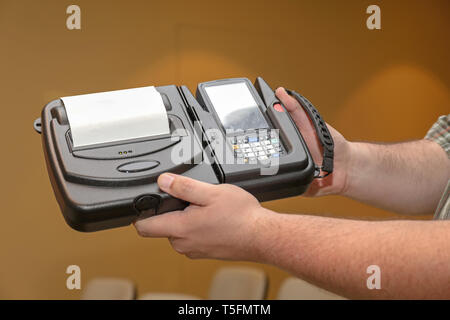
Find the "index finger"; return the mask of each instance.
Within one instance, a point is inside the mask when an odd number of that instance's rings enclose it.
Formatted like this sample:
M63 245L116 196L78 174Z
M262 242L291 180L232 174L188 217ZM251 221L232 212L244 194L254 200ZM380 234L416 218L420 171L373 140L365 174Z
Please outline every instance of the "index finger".
M137 231L141 236L148 237L153 237L157 238L162 237L171 237L176 236L179 232L182 225L181 221L181 215L182 211L174 211L154 216L144 219L136 221L134 225Z

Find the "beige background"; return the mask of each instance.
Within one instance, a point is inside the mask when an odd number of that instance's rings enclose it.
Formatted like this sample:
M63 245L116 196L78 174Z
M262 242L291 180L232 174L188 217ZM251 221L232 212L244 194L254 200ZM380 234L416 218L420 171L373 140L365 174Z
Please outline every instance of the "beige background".
M450 74L449 57L450 1L201 1L0 1L0 25L1 151L0 298L51 298L74 299L80 297L80 291L65 289L66 267L73 263L82 268L82 284L94 276L128 277L137 283L140 291L179 291L205 297L212 274L218 267L236 263L207 260L190 260L175 253L165 239L141 239L132 227L89 234L75 232L65 224L54 197L47 175L39 137L31 127L46 102L61 96L150 85L187 84L193 91L198 82L221 78L246 76L252 80L260 74L273 86L283 85L303 93L319 108L323 116L349 139L362 140L395 141L421 138L438 116L450 111ZM397 215L338 197L311 199L298 197L263 204L280 212L322 214L360 218L398 219ZM365 27L366 9L372 2L381 5L383 30L371 31ZM68 31L65 25L67 5L77 3L82 9L82 31ZM286 273L270 266L254 265L267 271L271 281L268 297L273 298Z

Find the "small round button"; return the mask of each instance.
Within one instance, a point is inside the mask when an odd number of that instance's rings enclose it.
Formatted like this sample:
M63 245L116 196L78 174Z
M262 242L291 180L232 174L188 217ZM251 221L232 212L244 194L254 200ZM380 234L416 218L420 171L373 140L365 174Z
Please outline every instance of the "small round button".
M120 165L117 169L119 172L130 173L140 172L152 169L158 166L159 162L158 161L150 160L143 160L141 161L136 161L130 162Z
M145 195L141 196L135 200L135 207L139 212L146 211L152 209L155 211L159 205L160 200L159 197L151 195Z

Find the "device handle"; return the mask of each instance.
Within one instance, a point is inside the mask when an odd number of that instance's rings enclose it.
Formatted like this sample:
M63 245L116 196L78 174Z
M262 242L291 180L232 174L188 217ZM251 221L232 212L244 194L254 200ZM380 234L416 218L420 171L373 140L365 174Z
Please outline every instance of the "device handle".
M286 89L286 92L297 100L302 107L306 112L312 121L318 136L320 142L323 148L323 160L322 165L318 168L327 174L320 176L320 171L316 174L315 178L323 178L327 176L333 172L334 152L334 143L331 135L325 122L319 113L317 109L313 106L309 100L295 91Z

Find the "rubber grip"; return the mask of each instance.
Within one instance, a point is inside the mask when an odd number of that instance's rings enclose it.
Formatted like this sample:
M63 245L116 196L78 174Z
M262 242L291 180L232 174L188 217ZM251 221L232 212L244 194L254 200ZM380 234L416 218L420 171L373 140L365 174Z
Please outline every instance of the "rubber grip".
M333 173L334 153L334 142L326 124L316 108L312 104L309 100L295 91L286 89L286 92L297 100L312 121L318 136L320 142L324 150L322 166L319 168L323 171L327 173L326 175Z

